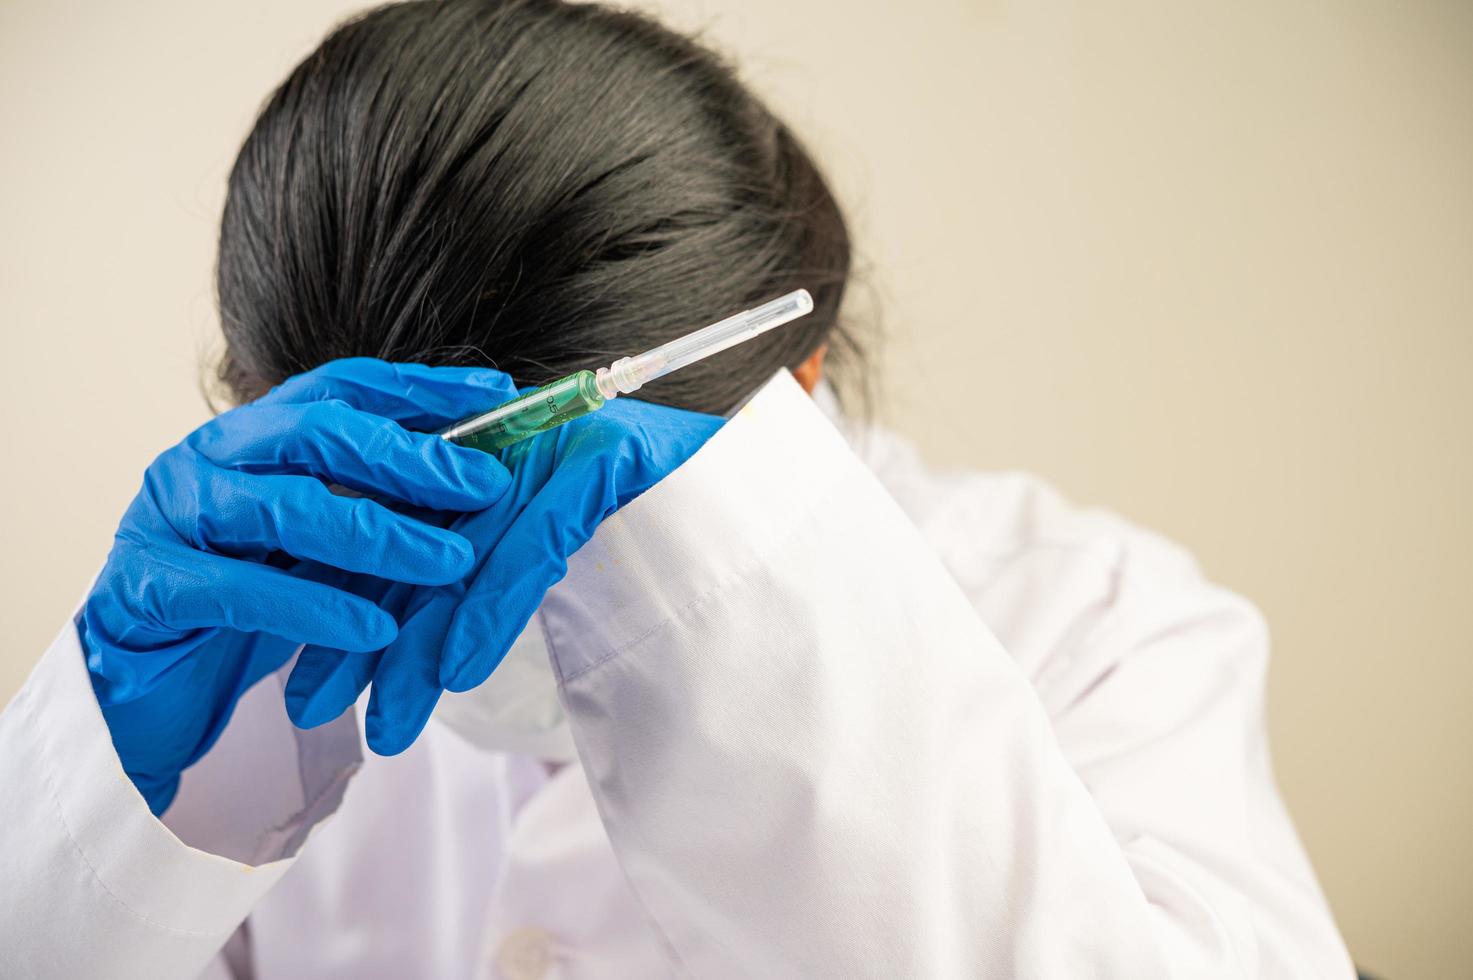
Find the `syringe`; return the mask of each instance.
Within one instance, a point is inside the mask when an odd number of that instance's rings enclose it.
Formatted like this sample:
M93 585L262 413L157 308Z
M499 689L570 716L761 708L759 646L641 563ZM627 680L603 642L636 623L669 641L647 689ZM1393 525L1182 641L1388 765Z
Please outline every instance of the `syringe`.
M441 431L441 437L464 446L493 452L601 408L606 401L638 390L642 385L812 312L814 301L806 289L800 289L762 305L737 314L638 355L620 359L595 371L581 370L523 394L483 413L462 420Z

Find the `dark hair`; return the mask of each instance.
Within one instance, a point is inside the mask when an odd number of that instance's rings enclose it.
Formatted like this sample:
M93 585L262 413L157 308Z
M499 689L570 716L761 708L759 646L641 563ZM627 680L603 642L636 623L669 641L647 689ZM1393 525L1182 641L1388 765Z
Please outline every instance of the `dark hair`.
M796 139L710 51L638 14L552 0L452 1L387 5L343 24L295 69L264 107L233 168L221 228L217 285L226 349L218 374L235 399L249 401L286 377L334 358L357 354L441 364L492 364L522 384L537 383L638 351L803 285L815 296L814 314L646 388L638 396L705 412L725 413L781 366L796 366L826 342L840 363L857 348L836 320L851 262L849 241L841 211L811 159Z

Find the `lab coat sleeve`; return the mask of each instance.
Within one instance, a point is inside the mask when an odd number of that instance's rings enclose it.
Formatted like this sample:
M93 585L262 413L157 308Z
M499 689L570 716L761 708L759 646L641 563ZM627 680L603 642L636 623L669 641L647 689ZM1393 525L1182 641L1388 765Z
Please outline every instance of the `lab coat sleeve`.
M217 745L185 775L175 802L162 820L155 818L121 767L90 685L75 625L69 622L0 717L0 964L0 976L30 980L106 976L111 980L193 978L208 968L225 970L216 954L262 896L285 872L310 830L335 809L361 756L352 712L316 733L296 733L281 707L280 677L267 678L245 695Z
M996 640L917 530L785 373L771 383L683 468L604 524L544 605L544 622L579 753L617 858L679 970L707 977L1344 977L1352 973L1308 866L1277 866L1248 839L1246 794L1268 793L1253 740L1234 735L1261 723L1213 703L1212 689L1238 680L1220 671L1190 685L1178 711L1222 727L1230 752L1162 749L1148 710L1137 732L1129 709L1103 710L1083 691L1103 746L1149 760L1097 759L1088 782L1070 762L1034 685ZM1243 634L1196 630L1190 620L1152 628L1150 640L1238 644ZM1202 766L1229 765L1217 781L1201 777ZM1207 798L1174 801L1173 784Z

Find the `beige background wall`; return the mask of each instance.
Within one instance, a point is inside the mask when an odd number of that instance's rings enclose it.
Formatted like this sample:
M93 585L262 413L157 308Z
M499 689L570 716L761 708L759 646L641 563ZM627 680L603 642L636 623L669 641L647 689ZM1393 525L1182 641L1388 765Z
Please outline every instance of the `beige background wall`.
M850 3L839 0L669 0L677 24L703 27L819 148L851 208L889 342L882 357L890 395L881 412L941 464L1035 469L1081 501L1109 505L1190 545L1215 577L1258 600L1276 631L1270 714L1281 781L1356 957L1393 979L1463 975L1473 968L1473 661L1473 3L1262 0L1236 4L1025 2ZM225 172L260 100L332 22L358 5L330 0L235 3L0 0L0 321L8 367L0 394L5 430L0 698L10 695L83 590L149 458L206 417L195 383L214 332L209 273Z

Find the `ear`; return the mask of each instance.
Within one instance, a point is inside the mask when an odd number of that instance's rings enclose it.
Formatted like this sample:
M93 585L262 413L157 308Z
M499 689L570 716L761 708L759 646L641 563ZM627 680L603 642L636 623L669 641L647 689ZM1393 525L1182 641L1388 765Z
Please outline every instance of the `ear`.
M811 395L822 376L824 360L829 346L825 343L800 364L791 371L800 385Z

